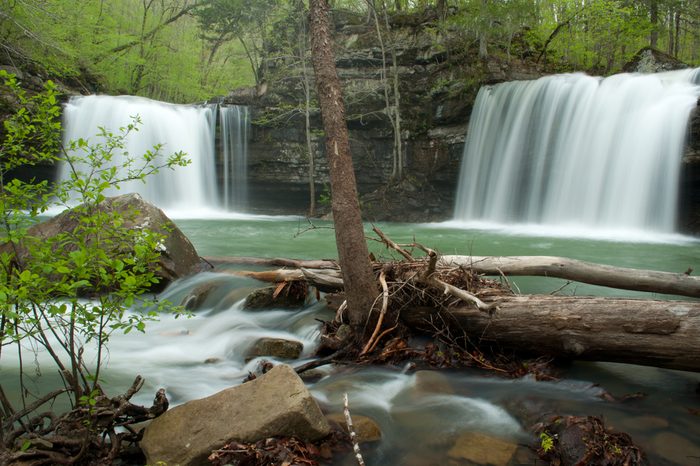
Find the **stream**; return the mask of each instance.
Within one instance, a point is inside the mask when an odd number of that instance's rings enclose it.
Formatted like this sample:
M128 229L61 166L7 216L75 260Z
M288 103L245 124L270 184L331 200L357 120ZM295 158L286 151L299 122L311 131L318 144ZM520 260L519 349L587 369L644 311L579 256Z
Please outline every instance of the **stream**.
M700 410L700 374L613 363L575 362L562 369L560 381L539 383L532 378L506 379L479 370L411 370L407 367L320 367L321 379L307 384L325 412L342 413L342 397L347 391L353 415L368 415L381 426L383 440L362 446L367 465L469 465L470 453L464 453L464 433L475 432L519 445L508 465L539 465L527 446L533 439L527 428L541 416L552 414L601 416L609 427L628 433L648 455L652 465L700 465L700 421L688 410ZM207 271L175 282L160 296L178 304L194 289L208 283L212 289L190 319L165 317L148 325L145 334L112 335L104 378L109 395L121 394L139 373L147 382L133 402L149 406L157 389L164 387L172 406L209 395L241 382L248 372L255 370L261 357L246 362L245 353L260 336L277 337L303 342L304 348L299 361L275 361L299 365L312 359L319 333L317 319L331 320L334 314L313 297L301 310L243 310L242 302L251 290L266 285L251 279ZM603 238L562 237L560 233L534 228L502 229L466 229L464 225L448 224L378 224L396 243L416 241L447 254L502 255L558 255L608 264L679 272L700 264L699 240L677 235L634 237L624 233ZM243 256L312 259L336 257L334 234L328 222L286 217L256 217L229 214L226 218L174 220L203 256ZM514 278L513 285L523 293L591 294L663 298L649 293L623 291L544 278ZM45 354L38 354L42 377L29 376L29 388L43 393L60 384ZM606 402L599 397L605 391L617 396L641 392L647 397L622 403ZM4 389L13 397L16 368L2 367ZM379 258L393 257L379 242L369 241L370 249ZM351 456L337 464L353 465ZM372 238L371 225L366 226L367 236ZM481 448L497 448L485 442Z
M342 412L342 394L348 392L352 414L370 416L379 423L384 436L380 442L363 447L367 465L416 465L473 464L459 456L459 437L464 432L478 432L525 445L532 441L527 429L534 418L546 414L600 415L609 426L628 433L647 452L653 465L700 465L700 421L687 410L700 408L700 374L621 364L577 362L563 369L559 382L538 382L530 378L511 380L474 370L410 371L405 367L321 367L324 377L308 386L326 412ZM111 340L107 380L113 392L126 388L138 372L148 379L136 401L149 406L155 390L164 386L173 405L205 396L239 383L260 360L245 361L245 351L262 335L303 341L304 349L298 364L310 360L319 332L317 319L331 319L332 313L313 299L300 311L279 310L243 311L242 301L250 290L262 285L251 279L216 273L202 273L174 283L161 296L178 304L189 292L207 281L215 286L193 318L167 319L149 325L146 334L118 335ZM471 229L449 224L378 224L396 242L419 242L444 253L486 255L560 255L607 264L681 272L700 263L698 240L676 235L634 237L621 233L604 238L561 237L542 229ZM336 257L334 235L329 223L288 217L256 217L231 215L227 218L174 220L204 256L244 256L312 259ZM520 278L513 281L522 293L551 293L567 283L559 279ZM656 297L648 293L638 293L570 283L560 293ZM647 394L645 398L624 403L605 402L598 396L605 390L617 396L639 392ZM534 456L522 445L508 464L535 464ZM370 249L380 258L392 257L381 244L370 240Z

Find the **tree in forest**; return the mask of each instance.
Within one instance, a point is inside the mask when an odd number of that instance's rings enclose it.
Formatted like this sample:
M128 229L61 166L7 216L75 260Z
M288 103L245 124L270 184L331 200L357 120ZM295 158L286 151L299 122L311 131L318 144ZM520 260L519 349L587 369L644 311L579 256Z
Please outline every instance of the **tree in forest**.
M369 318L377 290L364 233L349 142L348 131L345 119L345 111L340 82L335 65L328 4L327 0L310 0L310 25L313 67L315 72L317 92L319 99L326 138L326 150L330 174L332 211L334 220L336 241L346 296L349 322L354 331L356 338L362 338L365 333L365 326Z
M223 44L233 39L237 39L244 49L257 85L261 83L263 78L261 74L264 64L262 56L267 47L270 17L277 11L280 2L276 0L208 0L195 9L194 13L198 19L203 37L210 43L209 61L211 61L216 53Z
M381 0L379 8L381 12L381 21L375 1L367 2L370 17L373 19L382 57L382 67L380 71L380 79L383 91L385 103L385 113L391 124L394 137L392 152L392 179L397 180L403 178L403 168L404 162L401 124L399 78L397 60L395 47L391 32L387 9L384 0ZM391 60L390 68L387 62L387 47Z

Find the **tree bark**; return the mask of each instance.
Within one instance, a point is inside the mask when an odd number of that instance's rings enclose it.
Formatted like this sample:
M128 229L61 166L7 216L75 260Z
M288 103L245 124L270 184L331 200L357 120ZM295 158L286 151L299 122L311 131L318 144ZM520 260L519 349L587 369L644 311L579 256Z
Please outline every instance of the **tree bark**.
M537 276L561 278L590 284L622 289L695 297L700 297L700 277L693 277L685 273L676 273L617 267L565 258L549 256L453 256L448 255L440 257L440 266L458 266L470 268L478 273L490 275Z
M431 333L447 328L456 339L465 333L473 344L490 343L528 353L575 359L629 363L700 372L700 303L591 297L566 297L531 295L499 297L497 310L490 315L475 308L466 306L440 311L425 308L402 312L402 320L410 326Z
M349 323L358 337L363 334L377 291L362 222L354 172L350 150L348 132L345 120L345 108L342 96L340 83L335 65L327 0L310 0L310 25L312 52L312 59L326 139L326 151L329 162L332 202L332 210L335 227L336 243L347 298Z

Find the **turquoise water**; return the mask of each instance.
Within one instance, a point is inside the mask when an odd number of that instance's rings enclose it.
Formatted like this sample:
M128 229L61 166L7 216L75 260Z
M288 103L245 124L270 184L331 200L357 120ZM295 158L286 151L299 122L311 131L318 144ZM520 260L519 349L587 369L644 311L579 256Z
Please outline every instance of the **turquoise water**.
M527 429L538 417L548 414L601 415L609 425L626 432L649 454L654 465L700 465L700 422L688 409L700 409L700 396L696 393L700 374L621 364L581 362L563 368L559 382L537 382L530 378L511 380L476 371L411 371L404 367L322 367L322 379L308 386L326 412L342 413L342 394L348 393L353 414L371 416L384 432L381 442L363 446L367 466L473 464L454 456L458 439L469 431L502 438L519 446L510 464L535 465L534 457L525 445L534 440ZM246 362L246 351L260 337L273 336L301 341L305 346L300 361L276 361L296 365L310 360L317 345L319 319L332 319L332 313L312 298L302 310L273 309L253 312L242 309L242 301L249 291L266 284L226 274L206 272L175 282L162 295L176 304L202 284L213 284L213 290L191 319L165 318L148 326L145 334L113 335L104 379L110 394L122 393L139 373L145 377L147 383L133 401L150 406L156 389L164 387L173 405L206 396L238 383L257 366L260 357ZM559 255L608 264L679 272L700 265L700 249L697 240L675 236L638 238L633 243L618 235L607 239L558 237L546 232L467 229L457 225L378 224L397 243L419 242L442 253L485 255ZM334 234L328 222L315 221L312 227L305 219L240 217L227 219L175 220L202 256L245 256L314 259L336 257ZM560 288L564 281L535 278L515 280L522 292L549 293ZM635 293L574 284L562 289L562 293L653 296L649 293ZM648 395L643 399L622 404L606 402L598 397L604 389L617 396L641 391ZM370 248L378 258L394 257L374 237L367 225ZM32 382L37 391L58 383L53 377L41 377ZM3 381L15 378L11 368L2 367ZM44 364L46 355L38 354L37 361Z
M326 411L341 412L343 392L348 392L354 413L372 416L381 426L384 436L380 443L366 447L365 459L369 465L440 464L472 464L448 455L461 433L475 431L504 438L521 446L509 464L534 464L532 453L522 446L532 441L527 429L532 419L547 413L603 416L608 425L626 432L651 456L652 464L673 465L700 464L700 424L687 408L700 408L700 398L696 393L700 374L621 364L580 362L563 369L560 382L537 382L531 379L507 380L469 371L404 373L402 368L325 368L326 378L309 386ZM629 236L636 241L625 241L626 235L614 234L607 239L553 236L562 232L472 229L446 224L377 224L393 240L400 243L418 242L447 254L502 255L557 255L614 265L679 272L700 264L699 241L679 236ZM286 218L240 218L213 220L176 220L180 228L189 236L202 256L244 256L313 259L336 257L333 230L328 222ZM173 392L183 394L176 402L214 392L233 380L222 378L200 363L212 354L181 346L184 339L162 345L175 345L193 360L188 366L188 375L203 373L193 391L184 383L168 381L163 368L154 371L160 383L173 386ZM246 371L252 365L234 361L242 323L227 323L240 310L221 299L206 304L214 310L198 314L199 323L212 319L212 327L229 332L228 349L222 354L229 375ZM296 315L292 324L288 313L272 310L266 324L257 324L261 332L289 332L308 342L314 339L313 315L329 317L319 304L310 304L303 316ZM564 281L538 278L516 278L515 282L522 292L547 293L560 289ZM639 293L571 283L561 293L657 297L650 293ZM618 396L639 391L648 394L644 399L621 404L603 401L598 397L604 389ZM379 258L395 257L375 240L369 224L366 229L371 251ZM180 283L170 289L174 296L182 295L195 284ZM255 286L252 282L229 283L230 288Z
M643 236L636 233L625 234L617 232L608 239L562 237L552 236L547 229L514 229L509 231L459 228L450 224L381 224L375 224L397 243L420 243L443 254L488 255L537 255L560 256L612 265L683 273L690 267L700 266L700 241L679 235ZM209 220L180 219L175 222L191 240L201 256L227 256L282 257L304 259L337 258L332 222L301 219L268 217ZM564 280L519 278L513 280L523 292L548 293L558 289L564 284ZM637 293L577 284L566 288L563 293L651 297L651 293ZM371 251L379 258L391 258L397 256L377 241L377 237L371 230L371 225L366 225L365 231ZM628 242L627 237L633 237L637 242Z

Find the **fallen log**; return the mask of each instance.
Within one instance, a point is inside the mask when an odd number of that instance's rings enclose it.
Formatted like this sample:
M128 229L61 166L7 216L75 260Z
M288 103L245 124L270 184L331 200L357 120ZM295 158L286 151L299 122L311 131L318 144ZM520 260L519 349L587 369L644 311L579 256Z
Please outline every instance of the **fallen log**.
M448 325L453 335L466 334L473 344L490 343L528 353L575 359L629 363L700 372L700 302L687 302L595 297L570 297L531 295L527 296L499 296L498 310L490 315L472 306L462 306L439 310L428 308L416 308L402 312L401 319L410 327L434 334L441 326Z
M677 273L618 267L553 256L470 256L446 255L440 257L438 265L448 267L465 267L484 275L538 276L559 278L591 284L621 289L651 292L693 297L700 297L700 277L693 277L686 273Z
M296 281L304 281L324 292L333 292L343 289L343 281L339 269L316 269L297 268L293 269L279 269L263 271L218 270L221 273L252 278L262 281L274 283Z
M337 261L329 260L307 260L283 258L274 258L240 257L218 256L216 257L204 257L203 259L214 266L229 265L254 265L280 267L306 268L315 269L338 269L338 265Z

